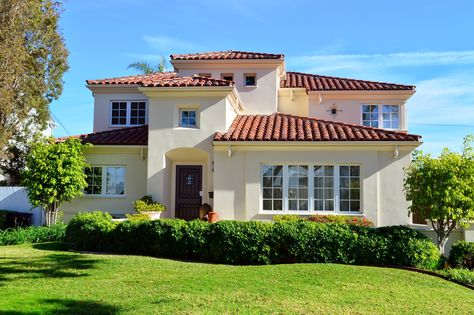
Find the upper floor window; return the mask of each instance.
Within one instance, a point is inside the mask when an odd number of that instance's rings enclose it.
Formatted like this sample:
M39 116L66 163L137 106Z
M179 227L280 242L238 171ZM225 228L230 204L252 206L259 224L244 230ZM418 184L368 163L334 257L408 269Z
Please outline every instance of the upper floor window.
M211 78L211 73L198 73L198 76L201 77L207 78Z
M244 75L244 85L247 86L256 86L256 74L252 73L247 73L245 74Z
M221 79L224 80L230 81L234 81L234 75L231 73L222 73L221 75Z
M146 119L147 111L146 107L147 105L145 101L111 101L111 117L110 124L113 126L127 126L142 125L146 124Z
M197 126L197 119L196 110L190 109L180 109L180 127L192 128L196 128Z
M87 181L87 186L84 191L86 195L118 196L124 195L125 191L125 167L119 166L91 166L86 169Z
M390 129L400 129L400 105L390 105L368 104L362 104L362 122L363 126L367 126L376 128L380 127Z

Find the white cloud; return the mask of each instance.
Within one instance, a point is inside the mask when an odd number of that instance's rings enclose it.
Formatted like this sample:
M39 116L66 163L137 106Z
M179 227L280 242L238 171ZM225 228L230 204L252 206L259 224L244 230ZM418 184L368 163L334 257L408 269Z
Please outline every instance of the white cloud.
M287 62L291 66L310 72L322 73L339 72L363 73L364 74L381 73L382 70L386 70L391 68L410 67L423 66L470 65L474 65L474 49L469 51L415 52L402 52L387 54L334 54L310 55L287 58Z
M200 46L194 43L177 38L164 35L157 35L153 36L149 35L145 35L141 37L144 41L159 53L168 54L172 52L176 52L177 53L195 51L202 49Z

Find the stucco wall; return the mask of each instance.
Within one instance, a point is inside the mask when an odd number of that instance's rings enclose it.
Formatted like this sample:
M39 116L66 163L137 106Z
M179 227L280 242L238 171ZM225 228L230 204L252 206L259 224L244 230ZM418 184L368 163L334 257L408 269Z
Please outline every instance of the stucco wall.
M139 100L148 101L147 97L136 89L136 91L132 92L114 92L113 88L108 92L94 92L94 120L93 131L95 132L107 130L111 130L119 128L123 128L123 126L111 126L110 122L111 114L110 107L111 109L111 101L124 101Z
M246 67L243 65L239 65L235 67L223 66L219 68L182 68L178 69L178 74L181 76L191 76L200 73L210 73L212 78L221 79L221 73L233 73L235 84L243 104L245 114L269 114L277 111L277 94L279 85L278 70L276 66L262 68L249 65ZM255 73L257 80L257 87L250 87L244 86L244 73Z
M136 148L122 148L118 147L114 148L96 146L86 151L86 159L91 165L104 166L126 166L125 185L125 195L116 197L85 196L76 198L70 203L65 203L61 206L60 210L64 212L64 220L68 221L75 213L80 212L98 210L105 211L114 214L134 213L133 206L133 202L146 194L146 174L147 168L146 149Z
M214 154L215 167L214 178L214 186L215 196L214 205L216 210L223 219L234 219L243 220L260 219L264 220L271 219L273 215L260 213L261 202L260 191L260 168L262 164L269 163L296 164L303 163L328 164L357 164L361 166L362 194L361 206L364 215L378 225L408 224L407 207L404 197L399 195L402 189L401 184L403 176L403 166L410 161L408 151L401 153L399 157L394 159L390 152L379 152L374 147L373 150L342 147L336 149L316 147L310 148L260 149L253 149L239 150L235 146L229 159L227 149L217 149Z
M398 94L377 94L373 93L359 94L342 94L322 94L322 96L311 94L310 93L308 102L309 106L308 113L310 117L315 117L321 119L361 125L362 123L362 113L361 108L362 104L375 104L400 105L400 129L405 130L407 129L406 118L406 104L407 95L402 93ZM335 106L338 111L335 117L330 110Z
M203 166L203 187L202 202L212 203L208 196L208 192L213 190L212 167L211 163L213 159L212 140L216 131L226 131L235 116L228 99L221 95L210 96L205 92L200 93L194 93L187 96L166 95L160 94L150 98L149 105L151 118L149 125L148 165L147 192L163 203L170 209L164 216L174 217L174 188L175 165L180 164L198 164ZM179 108L193 108L197 110L199 128L182 128L178 127Z

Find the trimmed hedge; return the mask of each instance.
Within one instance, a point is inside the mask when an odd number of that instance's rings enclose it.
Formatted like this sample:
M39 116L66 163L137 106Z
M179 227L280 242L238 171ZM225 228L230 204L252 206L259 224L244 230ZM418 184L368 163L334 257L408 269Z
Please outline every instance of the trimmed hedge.
M293 263L330 263L414 266L424 268L436 268L440 255L436 246L419 232L403 226L375 228L342 224L326 224L304 221L267 223L255 221L244 222L234 221L222 221L212 224L200 221L186 221L174 219L166 219L150 221L136 221L112 222L110 216L99 212L76 215L67 226L66 239L68 246L75 250L113 252L118 253L147 255L159 257L176 258L218 263L243 265L254 264Z
M273 216L273 221L278 222L310 221L315 222L322 223L341 224L345 224L370 227L368 226L374 226L374 223L364 217L357 216L343 215L345 216L337 215L312 215L308 217L303 217L299 215L293 214L285 214L281 215L277 215Z
M62 223L58 223L50 227L21 227L12 229L0 230L0 245L14 245L26 243L40 243L45 242L64 241L66 230L66 224Z
M449 262L452 267L466 268L474 271L474 242L458 241L451 248L449 258Z

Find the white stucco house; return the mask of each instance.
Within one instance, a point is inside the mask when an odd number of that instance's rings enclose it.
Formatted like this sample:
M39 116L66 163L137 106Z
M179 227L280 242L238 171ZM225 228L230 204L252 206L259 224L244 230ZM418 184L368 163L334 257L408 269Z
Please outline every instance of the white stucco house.
M66 220L79 211L103 210L115 215L133 213L133 201L147 194L168 206L164 217L191 219L198 217L198 208L204 203L209 203L222 219L249 220L270 220L274 214L328 214L365 216L378 226L411 223L403 190L404 167L409 164L412 151L420 145L421 136L409 134L407 128L407 101L415 92L414 86L291 72L286 70L284 55L234 51L170 55L174 72L159 73L86 81L94 97L94 133L76 136L94 145L86 154L91 167L86 194L62 206Z

